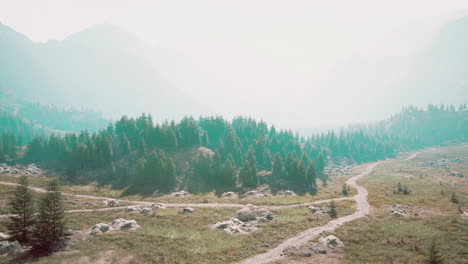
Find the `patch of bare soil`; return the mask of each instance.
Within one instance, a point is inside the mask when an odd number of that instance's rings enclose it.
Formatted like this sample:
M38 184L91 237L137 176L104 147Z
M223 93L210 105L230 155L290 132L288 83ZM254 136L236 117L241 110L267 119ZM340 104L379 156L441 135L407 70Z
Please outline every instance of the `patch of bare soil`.
M117 252L114 250L106 250L108 251L101 252L98 256L94 258L90 258L89 256L84 256L79 259L78 259L77 263L84 264L130 264L137 263L134 258L133 256L118 256Z

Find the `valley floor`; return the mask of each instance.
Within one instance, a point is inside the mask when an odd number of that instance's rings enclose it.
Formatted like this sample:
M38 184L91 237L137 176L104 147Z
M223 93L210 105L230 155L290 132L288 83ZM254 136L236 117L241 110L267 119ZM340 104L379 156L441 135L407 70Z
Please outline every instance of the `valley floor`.
M466 218L459 216L465 210L464 203L468 202L468 179L450 176L446 168L423 167L420 163L434 160L459 158L468 160L468 145L460 145L416 152L397 159L361 165L353 168L352 177L348 175L332 177L328 188L320 190L319 196L269 197L252 199L220 198L213 195L193 195L183 198L163 197L159 198L132 196L121 199L118 207L106 207L102 201L108 197L119 197L119 192L106 188L98 189L84 186L65 186L68 227L80 231L75 237L77 241L68 250L43 258L23 261L38 263L226 263L234 262L245 263L268 263L272 262L287 263L423 263L427 262L429 244L435 241L440 257L448 263L465 263L468 259L468 227ZM248 203L267 208L277 215L274 220L262 224L260 230L249 234L233 236L211 228L214 223L227 220ZM318 237L333 233L344 242L344 248L329 249L327 254L310 254L302 256L295 256L283 253L291 247L306 247ZM135 219L141 228L133 232L118 231L95 236L89 236L89 228L98 223L108 223L117 218ZM328 215L313 216L306 206L321 203L327 205L331 200L336 200L339 219L332 220ZM168 208L151 215L123 213L122 209L129 205L149 206L155 202L164 203ZM4 204L11 195L16 176L0 175L0 197L3 214L7 213ZM389 210L395 203L403 206L408 213L406 217L390 216ZM40 195L47 177L33 176L30 185L37 186L35 195ZM345 180L354 189L348 197L342 197L340 193L341 187ZM406 195L393 193L398 183L408 186L412 194ZM468 175L468 162L454 164L452 169ZM191 214L179 214L177 207L192 207L196 210ZM459 205L449 201L453 191L460 199ZM5 230L4 224L8 215L3 215L0 224L0 232ZM7 256L2 256L0 262L16 261Z

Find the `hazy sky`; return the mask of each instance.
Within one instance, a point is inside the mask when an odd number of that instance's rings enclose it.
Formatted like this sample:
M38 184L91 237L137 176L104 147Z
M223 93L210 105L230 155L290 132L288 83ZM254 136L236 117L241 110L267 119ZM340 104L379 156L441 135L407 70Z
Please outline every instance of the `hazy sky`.
M366 43L387 33L421 21L429 21L439 16L459 12L468 7L468 0L403 0L381 1L372 0L284 1L267 0L205 1L200 0L176 1L62 0L0 0L0 21L36 41L46 41L52 39L62 39L71 34L100 23L112 23L136 34L155 48L156 67L174 86L186 92L200 103L209 102L208 106L217 112L230 115L247 114L278 123L284 126L307 127L347 123L354 117L347 108L351 106L348 102L364 95L356 93L329 91L321 88L321 84L335 65L348 58L353 52L365 49Z

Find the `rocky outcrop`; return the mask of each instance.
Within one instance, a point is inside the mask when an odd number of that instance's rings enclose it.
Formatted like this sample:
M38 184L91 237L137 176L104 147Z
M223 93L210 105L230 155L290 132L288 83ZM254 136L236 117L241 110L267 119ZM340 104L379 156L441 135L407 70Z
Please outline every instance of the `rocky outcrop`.
M28 175L33 175L42 174L43 172L42 170L38 168L35 164L30 164L26 166L20 165L10 166L4 163L0 164L0 174L9 174Z
M11 254L17 251L22 249L22 247L18 241L14 241L12 242L8 241L4 241L0 243L0 255L7 254Z

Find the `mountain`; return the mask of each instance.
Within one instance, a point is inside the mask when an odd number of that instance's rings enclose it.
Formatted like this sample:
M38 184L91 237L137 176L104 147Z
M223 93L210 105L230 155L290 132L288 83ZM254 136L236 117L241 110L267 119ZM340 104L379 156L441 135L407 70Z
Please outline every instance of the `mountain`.
M179 118L188 113L196 113L199 108L187 97L160 76L147 58L150 51L137 37L115 26L107 24L99 25L74 34L61 41L49 41L45 43L35 43L23 35L4 25L0 24L0 86L12 90L16 94L37 101L62 106L73 106L92 109L100 111L108 117L115 118L125 114L132 115L138 115L143 112L151 112L156 119Z
M358 92L363 94L361 101L353 102L360 106L357 116L366 116L367 120L377 120L386 117L399 110L406 105L425 106L429 104L460 104L467 103L468 93L468 54L466 50L468 42L468 15L449 16L429 21L424 21L385 35L373 43L363 43L363 49L336 66L325 85L327 89L337 90L347 88L341 95L345 97L354 93Z

